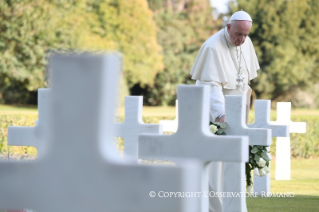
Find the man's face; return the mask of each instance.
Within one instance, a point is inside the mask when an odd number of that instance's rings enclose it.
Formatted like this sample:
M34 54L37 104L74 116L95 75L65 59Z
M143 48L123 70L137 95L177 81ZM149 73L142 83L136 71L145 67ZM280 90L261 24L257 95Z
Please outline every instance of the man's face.
M227 24L227 30L229 34L232 44L236 46L239 46L243 44L250 31L252 24L252 22L248 21L232 21L231 24Z

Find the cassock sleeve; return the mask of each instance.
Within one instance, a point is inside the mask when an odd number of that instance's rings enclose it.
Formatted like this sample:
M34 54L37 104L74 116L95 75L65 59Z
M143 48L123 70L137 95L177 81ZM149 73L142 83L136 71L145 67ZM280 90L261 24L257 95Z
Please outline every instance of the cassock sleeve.
M222 84L218 82L214 81L209 81L197 80L196 83L196 85L210 85L211 89L210 96L210 120L211 122L215 122L216 118L220 118L221 116L225 115L225 99L222 90Z

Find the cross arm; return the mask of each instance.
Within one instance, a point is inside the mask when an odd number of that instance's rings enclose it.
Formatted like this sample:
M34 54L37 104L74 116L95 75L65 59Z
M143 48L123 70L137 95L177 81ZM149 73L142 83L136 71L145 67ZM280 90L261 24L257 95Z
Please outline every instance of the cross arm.
M189 135L188 138L190 140L174 138L174 135L162 135L160 136L143 134L139 136L138 155L139 159L172 159L176 157L181 158L195 158L200 160L204 163L214 161L224 161L231 162L235 161L237 162L241 161L244 162L248 160L248 138L244 136L243 137L233 136L221 136L199 137ZM179 141L181 142L174 142Z
M21 127L12 126L8 127L8 138L7 136L8 145L13 146L35 146L36 143L35 140L39 140L38 139L35 133L35 127Z

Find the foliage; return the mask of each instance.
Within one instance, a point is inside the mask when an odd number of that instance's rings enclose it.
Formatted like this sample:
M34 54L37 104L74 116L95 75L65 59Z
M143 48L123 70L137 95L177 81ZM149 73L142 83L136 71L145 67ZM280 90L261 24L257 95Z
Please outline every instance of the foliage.
M318 133L319 125L319 117L317 116L293 116L292 119L295 122L306 122L307 126L306 127L306 133L294 133L290 134L291 146L291 156L297 158L301 157L302 158L306 158L319 157L319 131ZM273 141L270 149L273 155L276 151L276 139L273 139Z
M249 145L249 160L245 165L246 181L246 185L248 189L251 193L253 191L251 190L253 182L251 173L254 169L254 176L258 177L262 177L269 173L269 163L271 159L268 155L268 151L265 146L255 145Z
M2 0L0 3L0 101L7 103L28 103L30 96L29 91L35 91L40 87L44 87L44 70L46 63L45 55L47 50L51 48L56 48L58 49L66 47L70 39L66 30L61 27L60 12L51 2L44 0Z
M94 51L118 50L123 53L124 87L131 86L137 83L152 86L157 73L161 72L163 68L162 57L160 53L161 47L157 44L156 35L156 26L152 18L152 12L148 7L146 0L123 1L119 0L69 0L65 1L57 0L2 0L0 4L0 100L4 103L28 103L30 98L30 92L46 86L45 81L45 68L47 64L47 57L49 50Z
M238 0L237 3L231 5L231 13L241 9L243 9L249 13L253 20L253 25L249 36L250 36L254 44L261 68L258 78L252 82L252 86L260 98L270 98L276 100L283 96L294 92L297 87L303 90L309 88L318 81L319 77L317 69L319 62L319 27L318 18L319 2L316 0L301 0L297 1L275 0Z
M219 135L226 135L226 134L223 129L225 129L227 126L226 122L220 123L218 124L210 122L209 127L210 127L210 131L214 134Z
M80 40L78 45L82 48L89 50L103 50L107 49L112 50L118 50L122 52L124 60L123 62L124 76L129 86L130 87L139 82L142 86L146 85L152 85L155 77L162 69L162 56L159 54L161 49L156 40L156 26L152 18L152 12L148 7L147 2L144 0L123 1L119 0L98 0L100 1L87 0L87 6L86 10L90 19L83 20L89 24L88 32L83 35L80 35Z
M189 73L199 49L204 41L211 35L213 34L220 23L220 20L213 22L212 9L209 4L209 0L188 0L186 1L177 1L178 5L174 7L158 2L155 11L154 18L158 28L158 32L157 36L158 42L163 48L162 52L164 65L164 71L158 74L155 79L154 86L150 86L143 90L131 90L133 94L143 95L147 98L144 99L146 105L174 105L176 97L176 86L179 84L194 84L194 80L190 80ZM149 0L149 4L152 6L156 0ZM162 9L160 10L158 5L163 5Z

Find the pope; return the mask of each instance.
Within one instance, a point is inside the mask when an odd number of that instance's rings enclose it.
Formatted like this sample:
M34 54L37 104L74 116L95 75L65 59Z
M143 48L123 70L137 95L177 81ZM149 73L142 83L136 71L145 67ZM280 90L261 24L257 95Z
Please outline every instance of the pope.
M247 108L250 104L250 98L251 90L249 86L251 80L257 77L257 70L260 69L259 65L253 45L248 35L252 25L252 20L249 14L243 11L238 11L232 15L227 26L206 40L200 49L190 73L192 75L192 79L196 80L196 85L211 85L210 121L215 122L225 122L224 95L248 95L247 102Z
M253 45L248 35L251 29L252 24L252 20L249 14L244 11L238 11L232 15L227 26L206 40L200 49L190 73L193 79L196 80L196 85L208 85L211 87L210 100L210 122L225 122L225 102L224 95L247 95L246 110L246 121L247 123L250 104L251 89L249 85L251 80L257 77L257 72L260 68ZM220 162L214 162L210 164L209 171L210 178L209 187L209 191L221 192L223 180L222 169L223 164ZM222 211L222 198L215 197L210 199L210 211Z

